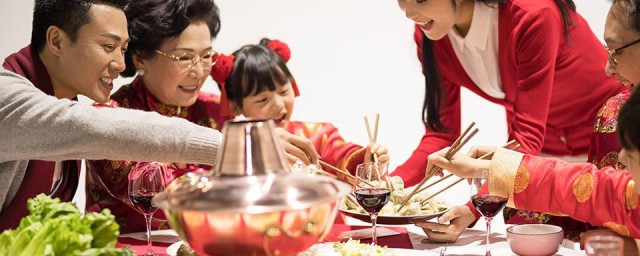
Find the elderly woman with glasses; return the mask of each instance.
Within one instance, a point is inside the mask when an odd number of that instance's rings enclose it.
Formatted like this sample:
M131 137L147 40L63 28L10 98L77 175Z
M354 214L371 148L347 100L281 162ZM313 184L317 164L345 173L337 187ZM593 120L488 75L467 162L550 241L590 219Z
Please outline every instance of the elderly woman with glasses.
M199 91L219 55L213 50L212 40L220 30L220 19L218 9L212 0L140 0L131 2L125 11L127 17L130 36L130 43L125 55L126 69L121 75L131 77L137 74L131 84L122 87L112 95L109 106L153 111L165 116L183 118L203 126L219 129L228 117L219 117L219 96ZM128 196L128 174L137 163L129 161L119 161L102 160L87 162L86 211L100 211L108 207L115 216L122 233L146 230L144 216L132 208ZM166 183L188 172L195 172L209 170L211 166L204 166L180 163L167 163L167 171L164 176ZM164 216L158 211L154 216L154 228L164 225Z

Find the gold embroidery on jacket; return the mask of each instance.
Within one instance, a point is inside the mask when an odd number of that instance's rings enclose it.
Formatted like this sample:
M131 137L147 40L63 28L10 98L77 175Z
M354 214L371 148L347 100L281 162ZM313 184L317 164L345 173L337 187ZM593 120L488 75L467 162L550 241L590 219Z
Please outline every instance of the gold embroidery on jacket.
M626 190L625 193L625 205L628 211L629 210L633 210L637 208L638 206L638 195L635 191L635 182L631 179L627 184Z
M520 193L524 191L527 187L529 183L530 179L530 175L529 171L524 165L520 165L518 168L515 178L514 185L514 193Z
M594 183L592 175L589 173L584 173L574 181L573 186L573 192L578 202L583 203L587 201L591 196L592 191L593 189Z
M628 228L626 226L613 222L607 222L603 224L603 226L608 228L620 235L623 236L627 237L630 236L630 232Z

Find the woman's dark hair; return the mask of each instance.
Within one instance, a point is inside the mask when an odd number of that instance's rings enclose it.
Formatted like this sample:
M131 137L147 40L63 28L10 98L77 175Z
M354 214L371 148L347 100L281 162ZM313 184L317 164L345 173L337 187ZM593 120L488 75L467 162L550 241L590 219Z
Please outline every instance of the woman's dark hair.
M127 78L136 74L136 68L133 64L133 53L143 58L148 58L155 54L155 51L168 39L179 36L192 22L202 22L207 23L212 39L216 37L220 29L220 20L219 11L213 0L133 0L125 10L125 13L128 20L128 28L130 37L130 41L127 53L125 55L126 70L121 74Z
M70 38L72 42L75 42L80 27L91 22L90 9L92 5L104 5L123 10L128 2L128 0L36 0L34 7L31 38L31 45L39 52L44 48L46 40L46 33L50 26L56 26L62 29Z
M640 90L636 90L627 101L620 110L617 121L617 129L620 142L623 148L627 149L634 150L640 149Z
M422 63L423 73L425 77L425 96L422 109L422 119L427 128L434 131L448 131L447 127L444 126L440 119L440 107L443 103L443 93L441 89L440 79L435 60L433 49L433 42L422 33ZM554 0L560 11L563 18L564 32L565 37L569 40L569 30L570 26L574 25L573 21L570 16L570 11L575 12L576 8L575 3L571 0ZM499 4L504 4L507 0L476 0L493 7Z
M264 38L256 45L245 45L233 53L235 57L231 74L225 83L225 89L227 93L227 98L241 107L243 98L251 95L255 95L266 90L273 91L277 89L277 84L285 84L293 78L283 58L267 46L271 40Z

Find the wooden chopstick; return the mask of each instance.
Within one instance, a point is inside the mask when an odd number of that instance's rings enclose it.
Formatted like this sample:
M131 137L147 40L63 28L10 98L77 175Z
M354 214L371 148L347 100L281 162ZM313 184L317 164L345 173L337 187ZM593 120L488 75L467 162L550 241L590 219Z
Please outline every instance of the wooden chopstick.
M376 114L376 116L374 128L373 143L377 143L378 131L378 126L379 122L380 114Z
M444 156L447 158L445 159L449 159L455 155L471 138L477 134L478 130L477 128L472 131L470 135L465 138L462 142L458 144L458 147L454 148L448 156ZM427 173L428 174L424 177L428 180L431 179L434 175L442 170L440 167L434 166L434 168L432 168L431 172Z
M398 211L402 209L411 198L415 195L417 191L421 189L425 182L431 178L438 170L437 166L433 166L425 175L425 176L422 180L412 192L404 198L398 210ZM472 122L458 138L454 142L445 155L445 158L449 159L452 155L452 152L457 148L465 145L461 143L471 129L475 126L475 122ZM477 127L473 133L470 137L471 137L477 133ZM465 140L465 144L469 139Z
M364 115L364 120L367 131L368 136L370 145L375 144L377 141L378 129L380 114L376 114L375 124L374 129L373 136L372 138L371 132L370 125L368 121L368 117ZM391 192L395 191L395 189L392 182L387 177L386 181L387 185ZM376 153L372 153L374 163L378 163L378 157ZM377 174L380 178L380 174L378 169L376 168Z
M465 179L466 178L459 178L454 182L450 185L438 191L423 201L426 201L441 193L449 188ZM503 148L507 148L516 144L511 150L515 150L521 147L521 145L517 144L515 140L513 140L504 145L503 144ZM417 193L419 193L434 185L443 180L447 179L454 175L451 174L447 175L441 179L418 191ZM478 159L487 159L493 156L495 152L496 151L491 151L479 157Z
M329 168L335 171L355 180L358 180L368 185L373 187L373 185L367 181L359 177L353 175L340 169L329 164L321 160L319 160L319 162L320 164ZM349 183L351 182L347 180Z
M438 191L430 196L424 200L422 201L425 202L431 199L441 193L448 189L464 180L464 178L459 178L459 179L452 183L446 187Z
M372 134L369 122L367 116L364 116L364 120L367 131L368 136L370 145L375 143L376 142L375 139L377 136L378 123L378 119L376 119L375 131L375 135L372 135ZM377 154L374 153L373 155L374 163L378 163L378 161Z

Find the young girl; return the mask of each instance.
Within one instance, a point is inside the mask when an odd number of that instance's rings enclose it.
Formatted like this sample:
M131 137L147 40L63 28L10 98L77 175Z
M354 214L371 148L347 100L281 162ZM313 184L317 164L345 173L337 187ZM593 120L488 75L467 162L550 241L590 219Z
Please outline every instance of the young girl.
M243 115L248 118L269 119L274 120L277 126L284 128L290 133L309 138L322 160L341 169L355 173L355 168L358 164L371 161L371 154L377 154L378 161L388 164L389 156L386 147L378 144L371 145L367 148L347 142L340 136L336 127L329 123L289 121L293 113L295 97L299 95L298 87L286 64L290 57L290 51L287 45L277 40L262 39L259 45L247 45L234 52L232 56L221 56L217 65L213 67L211 74L213 78L219 85L222 92L221 99L221 116L236 115ZM323 168L328 172L334 173L331 169Z

